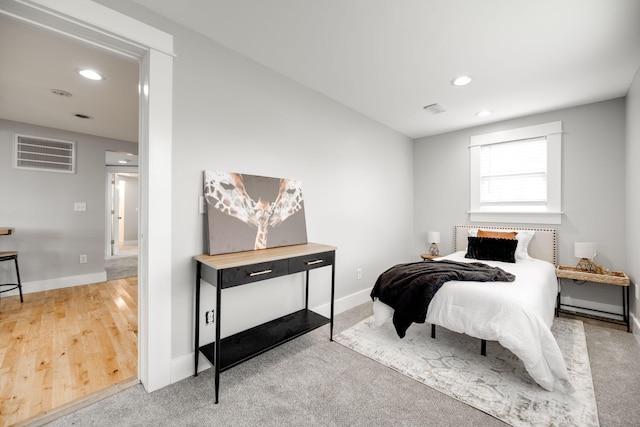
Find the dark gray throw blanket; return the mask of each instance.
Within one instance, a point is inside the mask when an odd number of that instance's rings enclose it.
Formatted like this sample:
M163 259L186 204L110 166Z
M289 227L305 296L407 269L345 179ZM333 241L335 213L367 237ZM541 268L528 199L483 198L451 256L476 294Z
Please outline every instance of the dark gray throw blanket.
M445 282L453 280L486 282L491 281L515 281L515 276L497 267L492 267L482 263L467 263L447 260L435 261L428 260L405 264L400 264L392 267L380 275L375 284L371 293L372 299L377 298L394 309L393 323L400 338L404 337L407 329L413 322L420 323L425 323L428 306L435 294Z

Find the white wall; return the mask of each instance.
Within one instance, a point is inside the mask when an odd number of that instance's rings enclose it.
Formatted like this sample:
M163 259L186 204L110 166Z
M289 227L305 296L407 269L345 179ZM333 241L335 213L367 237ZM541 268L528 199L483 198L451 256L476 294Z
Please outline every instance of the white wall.
M21 278L26 293L59 287L97 282L106 279L104 265L105 251L106 177L105 150L136 152L138 144L4 120L0 120L0 192L2 199L0 206L0 224L17 228L14 235L0 239L0 250L18 250ZM70 174L16 169L12 167L14 133L76 141L76 173ZM86 202L87 212L74 212L74 202ZM4 281L5 274L14 274L4 266L0 266L0 280ZM79 254L87 254L87 264L79 264Z
M202 195L203 170L214 169L258 175L301 179L303 183L308 240L337 246L336 273L337 310L368 300L368 294L378 274L394 263L411 259L413 208L412 140L217 44L130 2L100 1L106 5L173 35L176 55L174 62L173 206L172 351L174 361L172 382L191 374L193 353L194 255L205 252L204 215L198 214L198 196ZM223 336L303 306L302 289L304 276L300 274L227 290L224 294L222 329ZM329 270L320 269L312 272L311 307L326 307L329 301ZM204 310L215 307L213 287L204 287L202 295ZM213 336L213 327L202 327L203 341ZM363 280L356 280L356 268L363 268Z
M626 195L627 243L626 248L627 266L626 271L634 285L640 283L640 233L640 169L638 165L640 161L640 68L636 74L627 96L626 113L626 151L625 155L626 165ZM633 331L640 342L640 294L633 284L631 292L632 308L635 322Z
M192 352L193 255L203 252L204 216L197 213L198 196L202 194L203 169L215 169L259 175L302 179L309 241L337 246L336 275L336 299L364 291L365 298L378 274L395 261L408 258L413 220L412 203L413 188L411 167L412 141L389 129L205 39L185 31L172 31L178 57L175 62L174 110L176 114L174 125L173 214L174 222L173 273L173 358ZM226 291L223 312L223 335L302 307L302 275ZM312 290L310 305L316 307L329 302L328 271L311 273L320 288ZM356 280L356 268L363 268L363 280ZM212 336L213 330L203 329L205 335Z
M468 223L469 195L469 136L555 121L563 121L562 198L563 217L561 225L557 226L559 264L575 265L577 261L573 254L574 241L593 241L597 243L598 263L614 270L624 270L633 263L627 261L627 237L625 204L625 99L607 101L545 113L416 140L414 161L415 181L415 216L414 249L415 253L426 250L426 232L432 230L441 231L441 253L453 250L453 225ZM606 285L592 284L581 287L564 280L563 287L563 303L591 306L596 303L609 310L622 312L622 296L619 288Z

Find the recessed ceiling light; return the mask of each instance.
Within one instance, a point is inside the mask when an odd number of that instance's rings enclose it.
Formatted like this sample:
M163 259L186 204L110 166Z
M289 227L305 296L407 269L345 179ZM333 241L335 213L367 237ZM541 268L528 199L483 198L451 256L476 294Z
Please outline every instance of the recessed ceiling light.
M455 86L463 86L469 84L472 80L470 76L466 75L461 75L451 80L451 84Z
M80 75L88 79L98 81L103 80L106 78L96 70L88 69L81 69L77 71Z
M492 114L492 111L488 110L483 110L476 113L477 118L478 117L484 117L488 116Z

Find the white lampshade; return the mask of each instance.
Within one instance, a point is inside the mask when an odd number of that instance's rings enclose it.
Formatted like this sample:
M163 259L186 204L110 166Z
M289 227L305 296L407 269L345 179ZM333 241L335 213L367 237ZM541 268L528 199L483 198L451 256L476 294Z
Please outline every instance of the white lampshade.
M576 258L582 258L591 259L596 256L596 244L592 242L574 242L574 254Z
M429 231L428 234L427 239L428 243L440 243L440 233L435 231Z

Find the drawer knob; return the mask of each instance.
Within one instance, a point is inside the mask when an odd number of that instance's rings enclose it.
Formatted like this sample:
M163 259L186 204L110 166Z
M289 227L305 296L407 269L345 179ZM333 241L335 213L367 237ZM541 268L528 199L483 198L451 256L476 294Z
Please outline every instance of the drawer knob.
M266 269L268 270L265 270L254 272L249 273L249 276L252 277L253 277L270 273L273 271L270 269Z
M318 260L310 261L309 261L305 264L308 265L312 265L322 263L325 261L321 259Z

